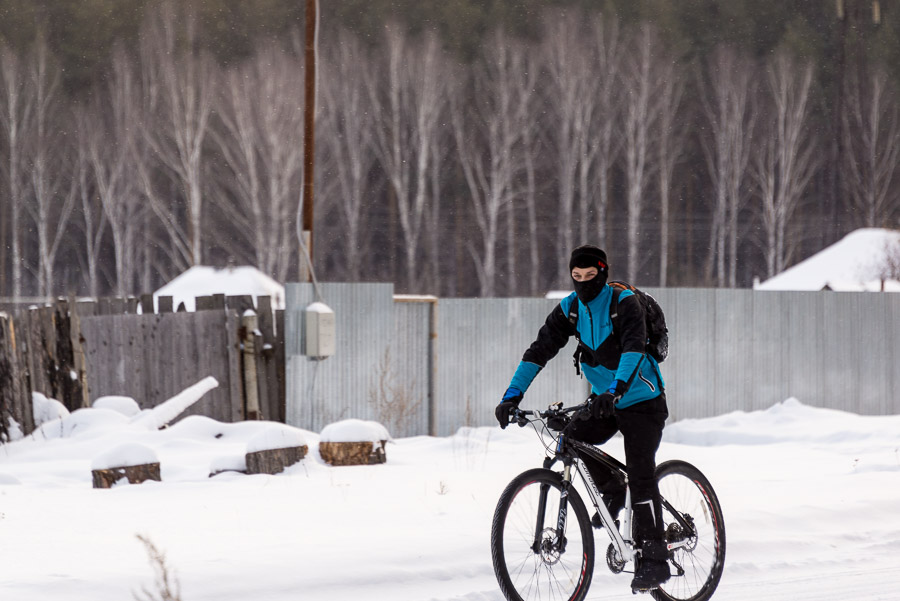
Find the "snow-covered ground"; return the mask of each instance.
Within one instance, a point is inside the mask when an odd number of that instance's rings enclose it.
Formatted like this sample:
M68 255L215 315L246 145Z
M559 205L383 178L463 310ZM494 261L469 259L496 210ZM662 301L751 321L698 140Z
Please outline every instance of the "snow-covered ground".
M0 599L35 601L50 600L124 601L145 587L153 591L153 572L139 534L161 549L181 585L182 601L313 600L501 600L491 567L489 537L491 516L502 487L516 474L541 462L543 450L532 429L466 428L447 438L415 437L389 442L385 465L333 468L318 460L316 432L296 432L311 448L306 459L277 476L224 473L209 478L211 466L240 465L248 443L278 425L259 423L222 424L203 417L190 417L156 432L139 416L126 417L115 408L129 405L120 401L48 422L38 435L0 446ZM658 459L682 458L702 468L716 488L724 509L728 541L726 569L714 600L898 600L900 589L900 416L867 417L813 408L790 399L765 411L670 423ZM161 461L163 481L95 490L91 488L91 461L126 442L145 446ZM628 575L612 576L600 561L589 599L632 599ZM606 448L621 457L621 439L614 439ZM599 549L606 549L604 534L597 534Z

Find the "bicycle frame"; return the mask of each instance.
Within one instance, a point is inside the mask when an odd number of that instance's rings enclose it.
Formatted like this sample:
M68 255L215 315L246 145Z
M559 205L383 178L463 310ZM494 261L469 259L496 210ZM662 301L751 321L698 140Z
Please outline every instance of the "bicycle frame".
M576 467L576 472L585 484L592 503L597 510L606 529L622 561L632 561L635 556L634 544L631 538L631 496L626 469L622 463L594 446L575 440L571 440L562 433L559 438L555 456L545 458L544 468L548 469L559 460L564 464L563 480L564 484L560 500L560 510L557 522L557 540L560 533L565 531L568 489L572 482L572 465ZM624 538L602 499L602 495L583 462L576 453L571 453L570 448L585 454L607 466L616 478L625 486L626 494L622 532L628 533L629 539ZM538 525L543 523L547 491L542 490L539 505ZM535 545L539 544L540 534L539 527L535 534Z
M596 509L618 555L617 559L624 562L633 561L637 555L632 535L632 502L626 467L623 463L594 446L580 441L570 439L563 434L559 435L555 456L545 458L543 467L548 469L559 460L564 463L563 479L564 485L561 493L554 546L565 547L559 536L566 528L568 487L572 484L572 465L583 481L592 503ZM602 494L591 476L579 454L584 454L604 465L625 488L625 503L621 531L602 499ZM545 517L546 497L549 491L541 489L534 547L536 553L540 544L542 531L541 526ZM661 506L670 512L686 533L694 533L694 527L664 498L660 497ZM686 545L686 541L666 543L670 551Z

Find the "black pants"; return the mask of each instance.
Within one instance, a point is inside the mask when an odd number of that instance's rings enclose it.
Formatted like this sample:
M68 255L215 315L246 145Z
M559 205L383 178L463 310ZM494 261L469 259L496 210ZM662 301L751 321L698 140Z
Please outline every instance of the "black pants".
M636 538L647 540L660 538L662 524L658 517L660 513L659 492L655 477L656 462L655 456L660 444L665 421L668 415L665 393L657 397L616 411L613 417L598 419L594 418L574 423L568 428L568 434L577 440L596 445L605 443L617 432L621 432L624 439L625 460L634 509ZM621 487L604 467L588 463L587 466L599 489L606 495L621 493ZM640 504L648 501L652 502L652 513L649 506Z

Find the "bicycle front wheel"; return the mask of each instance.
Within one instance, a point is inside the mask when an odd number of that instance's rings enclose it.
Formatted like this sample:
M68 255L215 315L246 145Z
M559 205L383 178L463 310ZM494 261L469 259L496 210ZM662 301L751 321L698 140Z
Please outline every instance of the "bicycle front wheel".
M724 521L719 501L708 479L695 467L683 461L666 461L658 466L656 474L663 505L663 516L667 543L676 545L671 555L671 562L680 569L668 581L652 592L652 596L658 601L705 601L709 599L717 587L723 571L726 545Z
M584 599L591 581L594 563L594 539L588 514L583 502L573 487L569 485L567 497L562 494L564 489L561 475L548 469L533 469L518 475L506 488L499 499L492 523L491 542L493 565L502 592L509 601L545 600L580 601ZM561 538L557 532L561 504L566 518L566 526Z

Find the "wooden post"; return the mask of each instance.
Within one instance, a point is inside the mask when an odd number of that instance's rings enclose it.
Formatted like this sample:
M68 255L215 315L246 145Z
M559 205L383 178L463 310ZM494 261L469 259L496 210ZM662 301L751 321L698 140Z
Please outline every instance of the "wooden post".
M255 313L246 312L241 319L242 324L244 392L247 420L262 420L260 408L257 368L256 348L258 336L256 335L257 329L257 317Z
M19 358L21 355L17 346L15 328L13 320L10 316L4 313L0 313L0 441L9 440L9 418L15 420L21 427L25 435L34 430L33 415L31 408L31 399L27 384L27 380L24 376L24 366L20 364Z
M259 329L263 335L257 354L259 360L258 365L258 376L260 383L260 400L266 419L284 422L281 407L281 397L279 390L277 367L276 346L275 319L271 304L271 296L260 296L257 300L259 309L258 314Z
M159 296L157 299L158 306L158 310L160 314L165 313L173 313L173 297L169 296Z
M236 295L234 296L226 296L226 306L231 309L235 310L239 316L243 315L246 310L255 310L253 299L252 295Z
M275 313L275 322L276 336L273 342L275 354L275 366L277 382L275 389L277 391L279 412L278 420L286 424L286 354L285 343L284 310L277 310Z
M142 314L146 315L155 313L154 308L153 294L142 294L140 298L140 305L142 310Z
M75 310L74 303L70 304L67 300L59 299L56 304L54 318L56 333L57 377L58 400L71 411L86 406L78 369L76 365L76 345L81 346L77 340L81 335L72 331L72 314Z
M77 379L80 395L80 406L85 407L90 407L90 397L87 379L87 370L85 353L83 344L84 340L81 329L81 311L85 303L77 302L73 296L69 299L70 319L70 327L69 332L73 363L72 367L74 374Z
M211 310L213 307L213 296L200 296L195 298L195 310L200 311Z
M225 309L223 313L225 318L224 323L226 331L228 371L228 396L230 404L230 421L236 422L245 419L245 414L241 384L243 379L241 373L241 353L240 348L241 342L240 333L241 327L240 319L232 309Z

